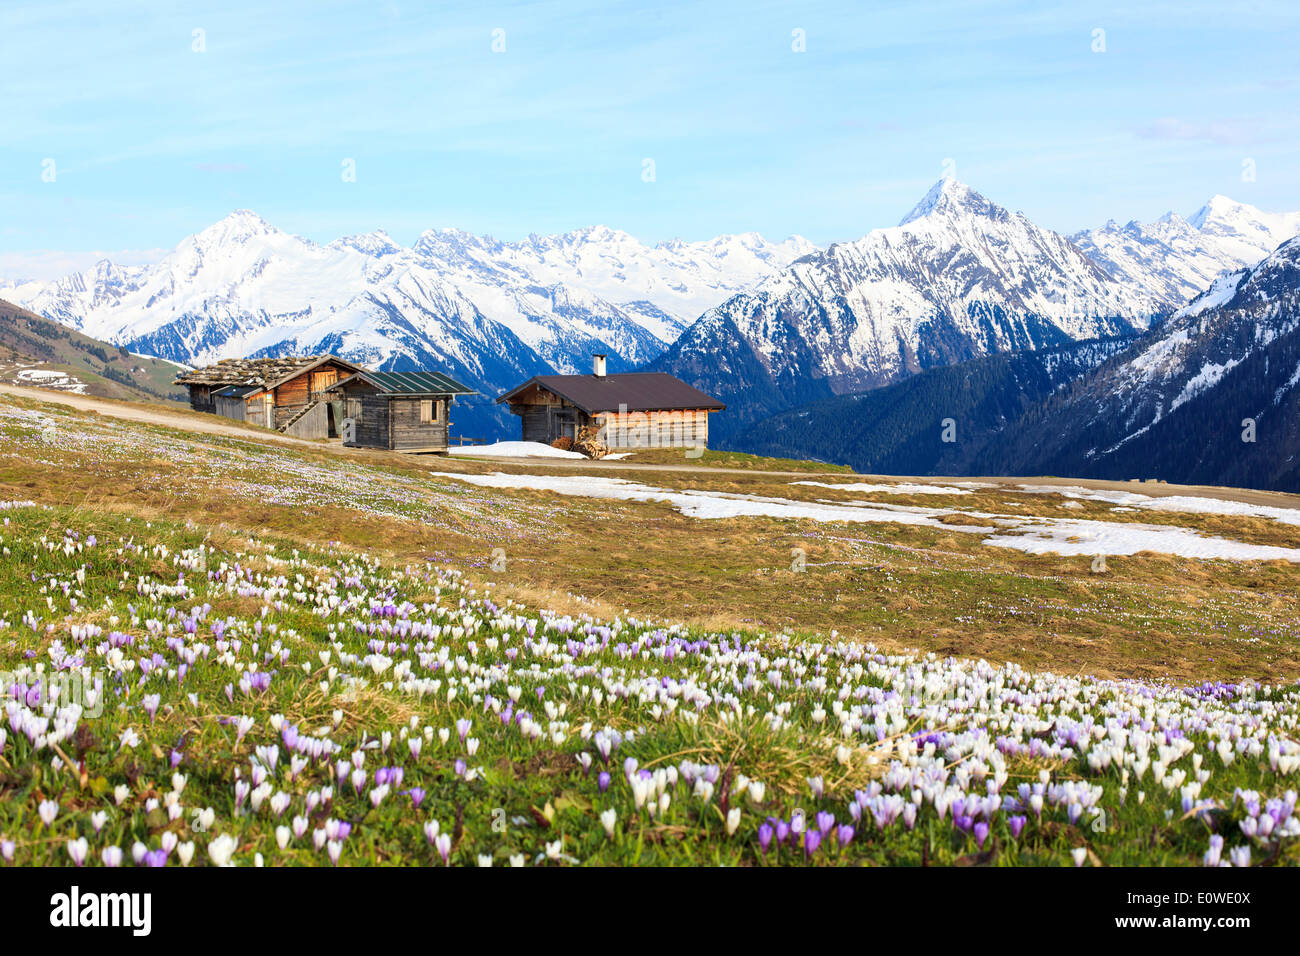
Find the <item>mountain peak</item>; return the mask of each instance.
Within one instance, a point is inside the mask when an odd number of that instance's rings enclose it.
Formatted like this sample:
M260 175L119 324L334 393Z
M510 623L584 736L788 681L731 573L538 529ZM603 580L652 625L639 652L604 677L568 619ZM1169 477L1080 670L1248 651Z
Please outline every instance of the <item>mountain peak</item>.
M278 230L252 211L247 209L237 209L197 234L204 240L217 243L230 242L242 242L255 236L277 234Z
M398 253L402 250L388 235L382 228L370 232L343 237L335 241L331 246L346 246L367 255L377 258Z
M1243 211L1252 212L1258 214L1258 210L1220 194L1216 194L1197 210L1187 221L1196 229L1202 229L1206 223L1212 220L1226 218Z
M987 199L967 185L955 179L945 177L937 182L900 222L901 227L924 218L937 217L952 218L962 216L991 216L1004 212L1001 208Z

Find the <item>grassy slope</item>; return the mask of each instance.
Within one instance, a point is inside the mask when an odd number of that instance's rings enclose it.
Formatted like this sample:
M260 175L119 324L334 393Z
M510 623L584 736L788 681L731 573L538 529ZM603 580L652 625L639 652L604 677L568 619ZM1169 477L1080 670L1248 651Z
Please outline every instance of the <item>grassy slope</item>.
M684 449L650 449L627 453L623 461L640 464L662 464L716 467L732 469L783 471L832 472L853 473L849 466L799 459L767 457L741 452L706 449L697 455L690 454Z
M403 562L428 558L486 570L494 547L506 550L508 572L492 576L516 598L565 607L571 593L583 596L582 608L608 615L623 611L710 627L758 627L838 634L890 648L913 648L1097 675L1182 679L1294 678L1300 674L1300 569L1287 563L1202 562L1152 554L1110 559L1107 575L1090 574L1088 558L1038 555L982 546L974 535L894 524L840 525L757 517L700 522L663 503L628 503L524 491L498 492L427 477L429 472L523 472L530 466L360 453L344 461L328 453L263 446L103 420L95 422L50 406L45 413L86 433L73 447L50 447L33 436L11 440L12 454L0 456L0 495L280 533L308 544L338 541ZM788 478L755 475L620 471L617 477L657 486L817 501L841 494L830 489L793 485ZM892 502L1000 513L1027 512L1061 517L1124 520L1098 501L1067 511L1064 499L988 490L949 501L941 496L893 497ZM1179 525L1259 544L1300 546L1297 529L1263 519L1141 512L1131 520ZM791 572L791 550L807 551L808 572Z
M609 604L707 584L700 615L781 613L786 604L818 627L864 616L884 639L910 638L907 620L961 639L983 625L948 620L963 602L1015 627L1071 671L1095 668L1107 625L1135 630L1149 643L1162 631L1208 671L1202 640L1217 635L1216 655L1251 621L1236 669L1274 668L1286 643L1259 624L1271 614L1294 622L1295 573L1289 566L1211 567L1201 579L1157 559L1131 558L1100 582L1059 561L973 552L935 532L876 525L848 568L821 561L799 576L773 568L792 540L807 540L822 558L862 533L769 522L690 523L660 506L483 492L415 470L364 465L237 440L194 437L8 401L0 428L0 496L49 503L5 508L0 577L0 662L29 706L40 707L36 665L51 669L73 655L102 686L73 731L39 748L16 728L0 746L0 853L19 863L67 863L69 841L83 840L92 862L107 848L177 844L166 861L222 859L226 844L239 864L327 865L332 843L341 863L432 863L445 851L450 862L780 864L1068 864L1198 863L1213 831L1261 861L1295 862L1295 840L1248 840L1238 787L1273 797L1295 784L1263 750L1224 761L1196 719L1257 735L1256 721L1295 732L1296 688L1236 688L1225 698L1059 679L959 662L888 660L855 644L777 639L771 626L717 632L537 614L510 603L510 595L546 587L550 566L573 594L547 598L581 613L594 584ZM1192 750L1162 758L1162 773L1090 763L1073 737L1083 716L1131 727L1134 717L1186 731ZM924 794L915 824L875 821L912 798L897 771L941 774L948 795L998 798L959 827ZM766 819L817 821L819 813L854 829L851 840L760 848ZM482 566L497 543L508 548L508 571L465 578L437 568L446 558ZM1185 813L1176 777L1204 772L1200 813ZM628 757L651 776L653 815L625 777ZM290 765L293 736L313 736L328 752ZM977 727L1046 752L1003 755ZM761 478L704 476L698 482L760 491ZM1019 786L1046 792L1042 814L1017 806ZM1018 692L995 715L986 709L1002 687ZM842 732L844 705L869 722ZM856 581L848 601L827 598ZM686 688L667 697L664 677Z
M46 369L66 372L85 383L87 394L119 399L182 401L185 393L171 384L179 368L175 365L160 359L135 356L82 334L6 301L0 299L0 366L7 368L39 366Z

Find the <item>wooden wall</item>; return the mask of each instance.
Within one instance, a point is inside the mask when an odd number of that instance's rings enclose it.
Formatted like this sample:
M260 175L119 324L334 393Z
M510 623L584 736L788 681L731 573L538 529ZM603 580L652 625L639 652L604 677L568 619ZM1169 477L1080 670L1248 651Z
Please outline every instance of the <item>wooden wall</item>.
M596 415L596 421L602 428L605 443L611 449L707 447L708 437L708 411L700 409L643 412L603 413Z
M328 403L322 401L317 403L304 415L285 428L285 433L295 437L311 439L329 438L329 408Z
M212 413L216 411L213 397L211 393L211 387L206 385L188 385L191 408L196 411L208 413Z
M389 448L389 414L388 400L386 396L349 389L345 403L344 417L353 419L356 424L355 439L349 447Z
M586 412L550 392L535 386L510 403L510 412L521 417L521 440L539 442L548 444L565 435L576 438L581 428L591 423L591 418Z
M703 409L669 410L642 412L604 412L591 416L559 397L543 389L533 387L510 402L510 413L520 416L522 440L549 444L566 432L561 422L570 414L578 429L593 423L602 428L604 440L610 449L707 447L709 411Z
M448 402L444 399L433 399L438 412L436 422L421 423L420 406L422 399L415 397L394 396L389 398L390 448L400 451L445 451L447 447L448 427L447 412Z
M248 405L243 398L236 397L214 396L214 410L217 415L240 421L247 420Z

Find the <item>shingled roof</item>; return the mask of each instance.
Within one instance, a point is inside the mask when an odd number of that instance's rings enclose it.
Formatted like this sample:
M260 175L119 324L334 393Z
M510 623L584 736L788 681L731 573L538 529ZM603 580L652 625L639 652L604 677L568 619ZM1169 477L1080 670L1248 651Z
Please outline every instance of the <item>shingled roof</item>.
M194 385L221 386L226 385L253 385L270 388L328 361L333 361L355 372L362 371L361 367L331 355L291 356L270 358L240 359L223 359L214 365L180 374L172 384L185 386Z
M605 376L588 375L548 375L536 376L498 398L497 403L505 402L534 385L558 395L589 414L625 409L629 411L681 410L690 409L723 410L726 405L667 373L645 372L613 374Z

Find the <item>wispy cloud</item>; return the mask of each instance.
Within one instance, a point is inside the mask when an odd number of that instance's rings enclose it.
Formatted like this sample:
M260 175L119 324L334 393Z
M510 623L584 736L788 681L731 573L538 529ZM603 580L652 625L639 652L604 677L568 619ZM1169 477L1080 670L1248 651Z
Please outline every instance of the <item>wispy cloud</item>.
M1174 117L1162 117L1138 129L1138 135L1146 139L1208 142L1223 145L1241 145L1257 142L1260 136L1260 125L1257 121L1248 119L1229 119L1204 122L1189 121Z

